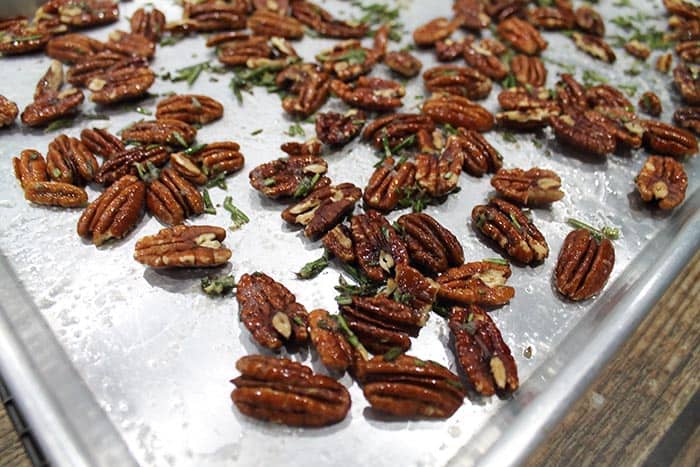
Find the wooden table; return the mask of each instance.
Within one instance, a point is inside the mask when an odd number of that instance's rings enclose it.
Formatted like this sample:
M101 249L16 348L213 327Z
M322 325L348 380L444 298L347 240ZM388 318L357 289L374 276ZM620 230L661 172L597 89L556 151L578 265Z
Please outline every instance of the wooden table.
M692 466L700 462L700 254L698 252L628 341L574 406L571 411L526 462L527 467L565 465L609 465ZM30 462L4 409L0 407L0 466L31 466Z

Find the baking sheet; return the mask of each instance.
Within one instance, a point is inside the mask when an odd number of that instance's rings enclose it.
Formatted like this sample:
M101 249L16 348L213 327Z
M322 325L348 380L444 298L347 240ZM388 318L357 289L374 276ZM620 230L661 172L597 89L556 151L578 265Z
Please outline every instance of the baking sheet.
M566 197L546 210L533 210L533 220L547 238L552 253L545 263L535 268L514 267L510 283L517 291L512 303L491 313L517 360L522 387L510 400L488 399L469 400L447 421L398 421L385 419L370 411L359 387L347 375L340 380L349 388L354 403L345 422L320 430L291 429L258 422L239 415L229 400L235 361L244 354L263 353L238 321L235 299L212 299L199 292L199 279L209 272L190 271L162 272L147 269L131 259L135 240L163 228L155 219L145 219L126 240L97 249L74 234L80 211L63 211L27 205L12 174L11 157L29 146L43 152L57 134L17 126L0 134L0 164L0 248L92 394L138 462L144 465L222 465L235 461L243 465L304 465L312 458L317 464L442 465L450 461L467 464L481 457L505 431L500 420L538 402L537 397L564 372L565 365L550 365L570 331L605 310L621 312L610 297L626 297L619 285L644 247L680 215L697 217L697 204L689 200L675 217L645 208L634 191L633 179L646 157L644 152L598 160L574 154L556 144L548 132L535 142L531 134L515 135L516 142L493 131L486 137L503 154L505 167L544 167L560 173ZM307 242L300 231L286 226L279 216L283 206L263 198L248 186L247 172L258 164L282 155L279 144L294 139L284 134L294 122L284 115L277 96L258 89L239 106L228 87L229 75L203 73L193 86L159 79L150 92L203 93L225 103L224 119L199 130L198 142L236 140L247 159L245 169L228 179L228 190L210 189L213 201L219 206L227 194L252 220L239 231L230 232L225 243L234 251L230 265L222 271L237 275L260 269L285 284L308 309L323 307L333 312L339 268L329 268L313 281L296 281L294 271L321 255L320 243ZM599 300L573 304L561 302L552 291L551 275L561 243L570 229L564 222L569 216L622 228L622 238L615 242L616 264L607 291ZM616 84L635 84L638 88L634 101L648 88L660 95L665 109L662 119L669 122L677 101L669 76L660 75L621 52L614 67L591 60L562 35L544 33L550 44L543 57L577 65L579 79L583 69L593 70ZM491 191L487 176L479 180L463 173L460 180L461 192L426 210L459 237L469 261L497 255L469 228L471 207L486 200ZM371 147L356 142L328 156L329 175L335 183L350 181L364 188L377 159ZM34 85L50 63L45 56L2 59L21 80L6 81L0 92L23 107L30 103ZM409 354L441 362L457 372L446 326L442 319L433 315ZM215 58L199 36L159 50L152 67L158 74ZM94 125L116 131L143 117L130 105L114 109L93 108L87 101L82 112L109 115L109 121L84 121L64 132L77 137L83 127ZM450 16L451 1L402 1L402 20L408 30L436 16ZM419 78L408 82L403 111L416 111L426 93ZM307 38L294 46L307 60L337 41ZM87 33L102 40L114 28L128 30L127 18L142 2L121 4L122 18L119 24ZM192 219L195 224L229 225L228 213L219 207L217 215ZM345 18L356 12L347 2L328 0L323 6ZM689 178L688 199L697 191L698 161L685 163ZM618 8L605 1L598 7L607 17L637 13L635 8ZM172 20L179 18L181 8L169 1L153 1ZM324 372L313 351L291 356ZM431 52L417 51L425 70L435 63ZM661 7L639 2L640 9L663 18ZM495 112L498 86L483 105ZM556 81L558 67L548 63L550 88ZM644 74L631 78L622 71L636 65ZM346 108L338 100L331 100L322 110ZM606 330L602 321L593 321L592 332ZM313 125L301 123L309 137L314 135ZM154 111L155 98L140 105ZM411 40L408 35L400 45L390 43L396 50ZM382 65L373 74L389 76ZM607 20L606 25L613 35L616 28ZM670 241L685 232L678 229ZM680 255L691 256L686 246ZM523 354L531 346L532 357Z

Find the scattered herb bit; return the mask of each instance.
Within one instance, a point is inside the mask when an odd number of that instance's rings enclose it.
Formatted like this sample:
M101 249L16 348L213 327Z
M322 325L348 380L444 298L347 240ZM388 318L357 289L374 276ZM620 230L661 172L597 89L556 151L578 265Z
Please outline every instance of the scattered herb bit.
M207 188L217 187L224 190L228 189L225 177L226 175L223 171L214 177L209 180L206 185Z
M339 282L335 289L341 294L335 298L339 304L350 304L352 301L352 296L361 296L374 295L377 291L379 287L370 280L355 267L348 265L344 265L343 268L346 273L352 278L356 285L349 284L343 276L339 276Z
M392 299L398 303L404 304L408 304L414 300L414 296L411 293L407 292L403 292L399 289L397 287L392 294Z
M631 0L618 0L613 3L613 6L618 7L632 7Z
M172 138L175 139L178 144L183 147L187 149L188 145L186 141L182 135L177 131L173 131L171 134Z
M423 367L426 366L426 362L417 358L414 358L414 364L419 367Z
M184 150L183 153L188 156L195 154L206 148L207 144L203 143L201 144L196 144Z
M528 359L530 359L531 358L533 354L533 350L531 346L527 346L524 350L523 352L523 356Z
M212 215L216 214L216 210L211 200L210 195L208 189L204 188L202 193L204 205L204 212L208 214L212 214Z
M572 74L575 73L576 69L575 65L568 64L551 59L542 57L543 61L553 64L560 67L561 68L567 72Z
M145 163L135 163L134 166L136 167L139 178L145 182L151 182L158 179L160 174L160 170L150 161L145 161Z
M509 73L505 79L501 82L501 87L505 89L507 89L518 86L517 85L517 81L513 73Z
M346 62L350 65L358 64L362 64L366 61L367 53L364 49L360 48L355 48L349 50L342 54L338 56L330 56L326 54L320 54L316 56L317 60L324 62L330 60L331 58L335 61L342 62Z
M251 69L245 68L235 71L229 85L233 92L238 102L242 104L242 91L250 92L253 87L264 87L270 93L281 93L282 91L275 82L278 71L298 60L289 58L286 62L270 64Z
M310 262L304 265L296 274L297 278L305 280L314 278L327 267L329 263L327 254L325 251L324 254L318 259Z
M628 84L621 84L617 86L628 94L628 96L633 97L637 92L637 86Z
M370 359L369 353L349 327L342 315L338 314L333 316L340 328L345 334L348 341L358 352L365 361Z
M543 141L540 139L535 137L531 139L533 144L536 148L541 149L544 145L544 141Z
M165 47L166 46L171 46L176 44L183 40L185 36L183 35L170 35L172 36L163 37L159 42L159 46Z
M304 130L299 123L295 123L290 126L288 130L285 134L292 137L300 136L303 137L305 136L305 132Z
M383 356L384 361L390 362L394 360L398 357L403 353L402 349L399 347L391 347Z
M273 178L265 178L263 182L264 186L270 187L268 186L273 186L276 184L276 180Z
M641 74L641 70L635 67L631 67L633 68L626 69L622 72L626 75L629 76L639 76L637 75Z
M178 69L172 73L168 72L162 76L163 79L167 79L173 82L186 81L190 87L198 79L202 72L210 68L210 62L206 61L201 63Z
M56 179L62 176L62 173L60 169L56 168L55 167L52 171L52 174L55 179Z
M589 87L595 84L604 84L608 82L607 79L596 72L592 70L588 69L584 70L582 78L585 86Z
M452 386L461 390L465 389L464 388L463 386L460 382L453 380L450 379L446 380L446 383Z
M220 296L225 295L232 291L237 286L233 275L225 275L227 276L212 277L208 277L201 279L201 288L207 295L214 296Z
M522 230L522 227L517 220L514 214L510 212L509 216L510 220L516 228L517 229L520 231Z
M261 129L257 129L250 133L251 136L254 136L259 134L263 132L263 130Z
M596 239L600 240L604 238L607 238L611 240L618 240L621 231L617 228L605 226L601 229L598 229L588 224L576 219L570 218L567 221L568 224L575 228L580 229L585 229L589 231Z
M302 198L307 196L311 192L318 181L320 179L321 175L317 173L312 178L304 177L295 191L293 195L296 198Z
M482 260L486 262L507 266L508 264L509 266L509 261L505 259L501 258L486 258Z
M231 219L233 223L230 227L231 230L237 230L243 225L249 222L248 216L235 206L232 202L232 197L228 196L224 199L223 208L231 213Z
M356 22L363 23L373 26L380 26L384 24L388 24L390 28L389 35L389 39L396 42L400 42L403 36L402 31L403 26L398 20L400 12L399 7L391 8L387 5L378 3L364 4L359 1L354 1L350 4L360 9L364 15L357 19ZM368 35L373 36L377 30L371 30Z
M506 131L502 133L502 136L503 140L509 143L517 143L517 140L514 134L510 132Z
M139 106L134 109L137 113L138 113L149 116L153 115L152 111L147 110L142 107Z
M445 131L450 135L456 135L458 134L458 130L453 126L450 124L448 123L444 125L444 127Z

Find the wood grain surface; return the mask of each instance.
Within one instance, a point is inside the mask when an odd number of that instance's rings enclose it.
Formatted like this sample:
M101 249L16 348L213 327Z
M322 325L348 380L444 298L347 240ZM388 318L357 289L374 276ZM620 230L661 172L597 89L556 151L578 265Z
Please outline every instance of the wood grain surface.
M526 462L527 467L542 466L636 465L685 467L700 465L700 253L698 253L675 281L628 341L561 422ZM0 405L0 466L30 466L30 462L4 409Z

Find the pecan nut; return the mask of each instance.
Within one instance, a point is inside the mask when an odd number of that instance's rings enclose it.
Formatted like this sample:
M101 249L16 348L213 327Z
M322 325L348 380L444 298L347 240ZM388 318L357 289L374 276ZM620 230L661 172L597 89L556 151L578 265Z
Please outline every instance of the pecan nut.
M572 39L577 48L594 58L609 63L613 63L616 59L615 53L606 41L600 37L592 35L575 32L572 35Z
M423 77L426 88L432 92L454 94L476 100L486 98L490 93L492 87L492 83L490 79L475 69L453 65L442 65L430 69L423 73Z
M396 108L402 106L401 98L405 95L405 88L398 82L375 77L371 77L360 76L352 87L340 80L335 80L331 81L330 86L331 90L342 100L350 106L366 110L375 111L388 111Z
M464 160L463 152L460 145L453 141L459 138L451 136L442 154L422 153L417 156L415 164L416 168L415 181L419 188L432 197L437 198L445 196L456 189L458 184Z
M569 30L573 28L576 21L574 13L571 9L560 8L556 7L537 7L528 11L528 20L540 28L548 30Z
M688 131L659 121L647 120L642 122L645 131L643 138L644 145L650 152L677 157L681 157L690 156L698 152L698 142L696 137Z
M615 257L614 248L611 241L606 238L598 240L587 229L577 229L568 234L561 249L554 273L555 288L563 295L571 300L578 301L587 299L599 292L603 288L609 277L614 265Z
M42 155L37 151L32 149L27 149L22 151L19 158L13 157L13 167L15 176L23 189L31 182L35 181L40 182L48 181L47 168L46 162Z
M494 122L494 117L488 110L466 98L460 96L450 95L438 95L430 98L423 105L422 112L430 117L435 123L449 124L455 127L482 132L488 131L493 128Z
M76 62L74 66L69 69L67 73L67 81L75 86L86 87L91 80L118 69L132 66L138 64L145 67L147 64L144 58L138 61L110 51L106 51L87 56Z
M502 155L488 142L484 136L475 131L460 129L457 137L448 139L446 151L454 145L455 149L461 150L463 157L463 170L473 176L480 177L485 174L495 172L501 168L502 164Z
M351 183L343 183L336 186L328 186L316 190L299 202L290 206L282 212L282 218L291 224L296 224L304 227L304 235L308 238L316 238L330 230L342 221L354 208L355 204L361 197L362 191Z
M500 195L509 200L524 206L538 206L548 204L564 198L564 193L561 189L561 179L555 172L546 169L532 168L526 171L518 168L513 169L500 169L491 179L491 184Z
M117 4L110 0L69 0L67 1L61 1L57 10L60 21L62 23L75 28L86 28L113 23L119 19L119 9Z
M204 202L202 196L196 188L186 179L177 174L175 170L167 168L160 172L159 178L148 185L146 193L146 202L147 210L161 222L168 225L182 224L186 218L204 213Z
M640 172L635 179L637 188L643 201L648 202L658 202L658 207L663 210L669 210L674 208L682 203L684 199L688 183L688 178L682 164L670 157L650 156L646 161Z
M547 42L535 28L528 22L515 17L511 17L499 23L497 31L498 36L510 44L517 51L529 55L533 55L538 54L548 46Z
M331 73L341 80L346 82L353 80L362 75L369 73L380 57L374 50L363 48L361 44L358 40L347 40L336 45L332 48L324 51L317 55L316 59L321 62L323 71Z
M302 23L325 37L341 39L356 38L361 38L365 36L368 30L368 25L361 23L354 24L336 19L328 12L316 4L303 0L293 0L291 3L291 15Z
M645 130L642 123L630 109L625 109L618 107L602 107L598 106L594 111L588 111L584 112L585 118L605 129L608 133L612 134L617 143L617 147L639 148L642 144L642 137Z
M647 59L651 53L651 49L647 45L643 43L638 40L631 40L624 45L624 49L631 55L638 59L643 60Z
M36 27L29 27L24 20L24 22L11 25L5 28L0 28L0 54L4 55L21 55L43 50L53 35Z
M111 68L105 73L91 78L87 83L88 90L92 91L91 100L96 103L105 105L112 104L136 98L145 95L155 79L155 74L150 68L142 66L139 61L136 65Z
M93 180L98 170L98 164L96 158L82 142L78 139L64 135L60 135L53 140L48 147L47 158L47 168L49 176L53 181L61 182L76 185L83 185Z
M164 147L160 146L150 148L142 147L137 147L125 150L114 155L100 166L94 178L95 182L106 186L115 182L127 174L136 175L138 172L136 166L138 163L146 165L150 163L157 167L165 165L169 161L169 156Z
M478 0L457 0L453 2L453 13L460 18L460 23L463 28L475 31L478 31L488 27L491 21L485 11L485 7L484 3Z
M56 206L66 208L73 208L85 206L87 203L87 194L84 189L67 183L48 181L29 181L24 184L24 191L25 199L36 204L51 206Z
M209 179L202 169L201 166L191 159L188 155L183 152L171 154L170 160L170 164L175 171L181 176L193 183L197 185L205 185Z
M463 56L465 48L473 42L473 38L465 38L457 40L449 39L450 38L436 42L434 45L437 59L442 62L451 62Z
M81 140L88 150L94 154L102 157L107 160L126 149L122 141L116 136L104 129L97 128L87 129L87 128L81 131Z
M673 119L676 124L681 127L692 131L697 134L700 134L700 107L681 107L674 112Z
M47 71L37 83L33 97L35 101L47 96L55 95L61 88L64 82L63 66L56 60L53 59Z
M429 315L436 298L440 285L432 279L424 276L421 272L404 263L399 263L396 267L395 279L388 279L386 288L379 293L392 297L395 301L399 301L420 312Z
M187 147L191 145L194 141L197 133L197 129L185 122L179 120L169 119L158 119L151 121L139 121L122 130L121 136L124 141L135 142L145 145L159 144L172 146Z
M550 118L550 124L558 141L562 143L584 152L600 156L604 156L614 151L617 145L617 141L614 135L605 127L591 120L582 114L570 115L566 114Z
M587 6L582 6L576 9L575 14L576 27L585 33L596 36L603 37L605 34L605 24L600 14L593 9Z
M231 394L232 401L243 414L261 420L290 426L319 427L335 424L343 420L351 406L350 395L345 387L328 376L314 374L310 368L285 358L278 358L267 356L246 356L238 360L235 367L243 374L231 381L236 387Z
M525 264L533 264L542 262L549 255L549 248L546 241L540 232L518 207L506 201L496 198L492 198L487 205L477 205L472 211L472 220L475 228L487 237L494 241L501 249L518 262Z
M392 275L391 271L398 263L408 263L408 253L405 243L384 216L375 211L370 211L367 213L353 216L351 220L351 230L354 252L358 265L364 274L372 281L381 282Z
M675 49L677 54L679 55L681 59L689 63L698 64L700 63L700 41L688 41L677 44Z
M280 87L284 88L289 87L291 91L294 95L283 98L282 102L282 106L285 111L291 114L303 117L307 117L317 111L326 101L328 97L330 89L330 76L325 72L320 72L315 64L301 64L288 67L278 74L276 81Z
M422 67L422 63L408 51L394 51L387 54L384 59L384 63L394 72L405 78L411 78L417 76Z
M289 156L321 156L322 150L321 152L322 146L319 140L311 139L303 143L297 142L288 142L281 145L279 148Z
M399 203L404 196L404 192L414 185L416 172L416 167L413 163L408 161L394 166L393 158L387 158L381 166L377 168L370 178L364 191L363 200L366 207L383 211L390 211L396 208Z
M210 97L202 95L175 95L158 102L156 110L156 118L159 119L177 120L192 124L198 124L203 125L209 123L222 117L223 113L223 106L217 101Z
M46 54L53 59L58 60L64 63L75 63L89 56L102 52L105 48L105 43L82 34L72 33L52 38L47 44L46 49Z
M21 115L21 121L25 124L33 127L44 126L55 120L69 116L77 112L78 108L82 103L84 99L83 93L78 89L71 88L57 93L50 93L41 97L30 104L25 108Z
M521 131L534 131L546 127L550 119L559 113L544 107L535 107L533 108L526 108L501 112L496 114L496 121L500 127Z
M512 72L517 82L524 86L531 85L529 86L540 87L545 85L547 76L547 71L542 60L538 57L519 54L513 57L510 64Z
M367 126L363 132L363 139L371 141L375 148L379 149L383 147L385 137L388 144L393 147L422 130L432 133L435 129L435 124L430 117L423 115L397 113L376 119L369 124Z
M353 362L353 349L351 345L344 336L337 322L326 310L321 309L317 309L310 312L308 316L310 337L313 344L324 366L330 370L342 373L348 369Z
M130 21L131 32L142 35L150 40L155 42L159 40L164 30L166 19L164 13L156 8L153 8L148 11L143 8L138 8L132 15Z
M359 134L366 121L366 115L362 110L352 109L344 114L334 112L320 113L316 116L315 125L316 134L319 140L324 143L329 145L338 147L343 146L348 143Z
M674 69L674 81L680 92L684 102L691 105L700 105L700 66L696 65L689 65L682 62Z
M464 253L461 245L455 235L448 230L432 217L424 213L412 213L401 216L397 221L406 244L411 263L429 274L433 276L445 271L451 266L461 265L464 261Z
M13 123L16 118L18 114L18 108L16 104L0 94L0 128L4 127L9 126Z
M153 268L179 268L202 267L214 267L219 266L227 262L231 256L231 251L220 243L226 238L226 230L222 228L213 226L192 226L179 225L160 230L156 235L147 236L140 239L135 243L134 260Z
M248 28L256 34L266 36L273 36L282 37L288 39L301 39L304 34L303 25L296 19L288 16L284 16L265 10L257 10L248 18L247 23Z
M200 149L191 154L191 158L194 162L200 164L202 174L207 175L211 178L222 173L228 175L236 172L243 167L245 160L244 156L240 151L240 146L234 142L231 141L227 142L222 142L210 143L204 146ZM188 170L192 174L187 178L200 178L197 174Z
M508 73L507 67L501 61L498 57L489 50L474 44L464 46L463 58L468 65L489 78L499 81L504 79Z
M633 107L631 103L620 90L604 83L599 85L591 86L585 90L585 96L589 107L593 108L601 106L604 107L613 108L632 109Z
M561 75L561 80L557 83L556 88L557 101L564 112L568 113L575 114L584 110L587 108L587 101L584 87L569 73Z
M291 197L305 196L310 190L322 188L330 184L330 179L324 175L327 171L327 162L320 157L310 155L282 158L259 165L248 174L251 186L270 198Z
M456 355L461 367L474 390L480 394L490 396L499 393L508 393L516 391L519 385L516 363L498 328L489 315L481 307L474 305L466 307L453 307L449 319L449 326L455 338Z
M322 242L327 252L331 255L336 257L342 261L349 264L355 262L355 258L353 245L350 228L343 224L339 224L332 229L322 237Z
M239 279L236 295L240 310L239 315L241 320L257 343L264 347L274 350L281 348L283 344L301 345L307 342L309 337L307 329L308 319L307 312L303 305L296 302L296 298L285 286L262 273L257 272L252 274L245 274Z
M437 278L440 287L438 294L439 299L445 301L462 305L500 306L509 302L515 294L515 289L505 285L511 274L511 269L509 265L483 260L485 261L467 263L447 270Z
M664 5L668 11L668 12L690 20L696 20L700 19L700 7L696 6L698 5L684 0L663 0Z
M186 2L183 14L184 21L192 24L192 29L199 32L208 32L246 29L246 15L248 8L245 2L236 2L230 3L209 1L207 2Z
M460 18L455 18L451 20L443 17L436 18L416 28L413 33L414 43L420 47L427 47L431 46L437 42L446 39L460 26L461 20Z
M249 60L254 59L263 59L270 58L273 52L272 48L268 44L268 38L265 36L252 36L248 34L235 32L237 33L228 33L212 36L207 42L207 47L217 46L217 57L221 63L231 66L237 66L246 65Z
M123 31L115 30L109 34L105 47L112 52L127 56L131 56L142 57L148 59L152 58L155 54L155 43L150 39L143 35L136 33L128 33Z
M655 69L661 73L668 73L672 67L673 57L671 53L667 53L659 55L655 64Z
M77 231L81 237L91 239L94 244L98 246L111 239L118 239L122 238L135 227L141 216L145 202L146 187L144 183L134 176L126 175L115 182L85 209L78 222Z

